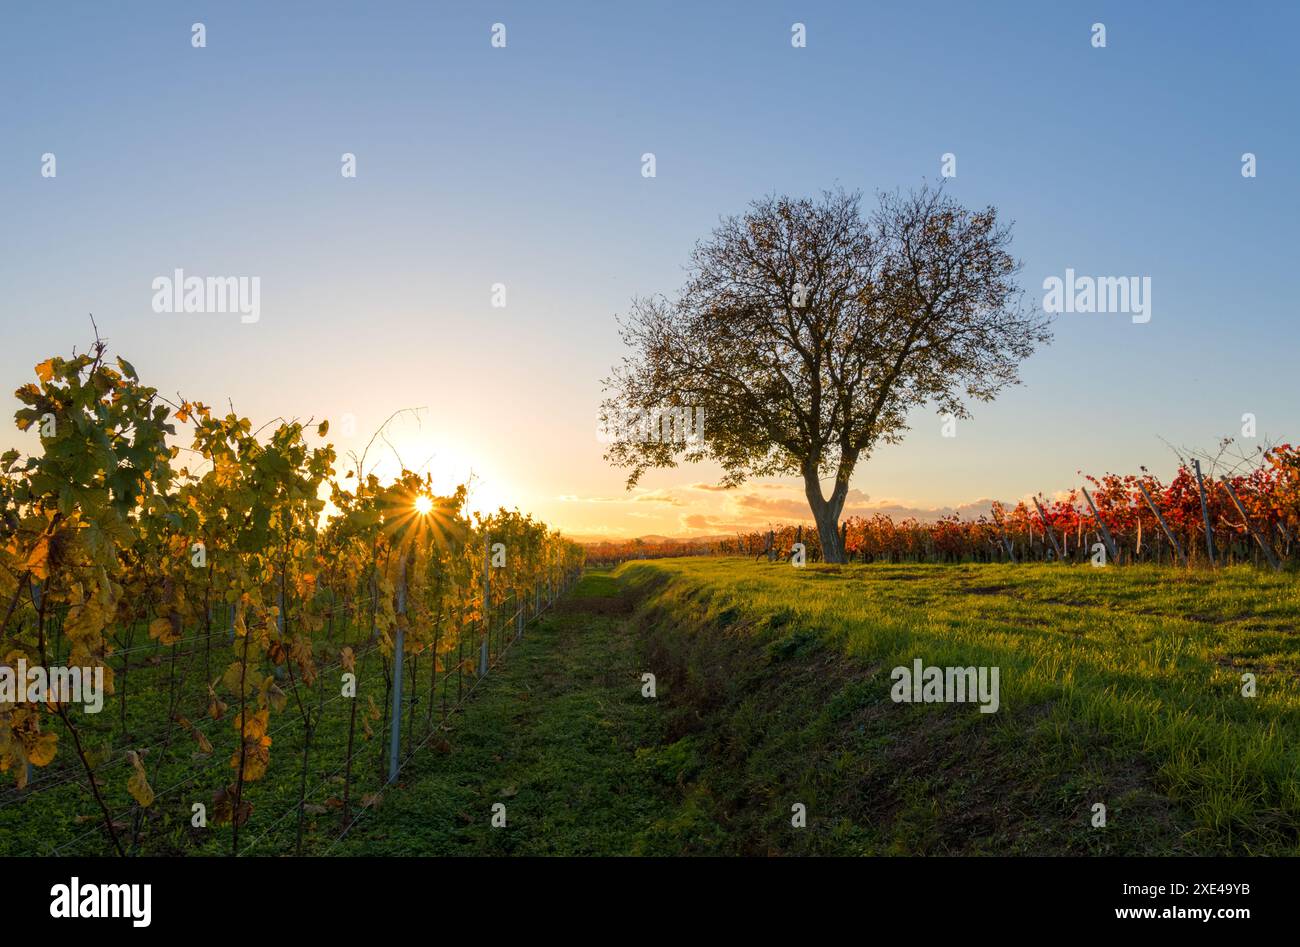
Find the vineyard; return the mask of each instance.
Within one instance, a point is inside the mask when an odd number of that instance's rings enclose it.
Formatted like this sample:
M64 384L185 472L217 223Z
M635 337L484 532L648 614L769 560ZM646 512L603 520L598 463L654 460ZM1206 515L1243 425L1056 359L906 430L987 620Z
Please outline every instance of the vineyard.
M1294 540L1300 530L1300 450L1283 443L1263 453L1263 462L1247 473L1213 478L1201 474L1198 463L1182 464L1168 485L1151 475L1087 477L1089 485L1051 499L1035 498L1012 505L994 502L990 514L967 520L952 514L927 523L911 518L896 520L884 513L868 517L850 516L840 525L843 545L852 560L864 562L1081 562L1146 563L1226 565L1245 562L1278 568L1300 555L1300 546ZM623 542L591 544L587 553L591 563L612 564L633 559L694 555L790 557L796 543L804 544L807 561L818 561L821 549L815 526L785 525L723 539L679 541L653 545Z
M772 913L804 891L904 925L1024 926L1028 905L1071 927L1208 928L1242 936L1289 918L1285 858L1300 858L1300 418L1292 362L1300 321L1291 317L1292 105L1300 3L1270 3L1230 16L1205 3L787 3L609 4L78 2L0 7L0 146L6 231L0 397L0 839L9 935L212 936L400 937L400 908L444 937L440 921L495 897L530 935L560 902L539 875L583 896L569 915L614 931L649 917L631 874L662 873L661 907L718 909L708 885L679 881L718 862Z
M672 555L787 557L801 544L810 562L819 558L816 531L799 525L697 543L577 545L518 511L469 515L464 485L444 497L411 470L384 484L355 455L341 462L328 440L329 424L280 420L259 430L234 412L218 417L204 402L164 399L97 340L89 352L36 365L36 381L18 389L17 426L40 444L29 456L12 449L0 459L0 668L17 680L19 668L81 668L103 677L99 707L53 693L0 698L0 845L7 854L297 854L345 851L351 830L378 811L418 760L423 780L454 747L454 719L528 628L589 565ZM1109 562L1150 566L1253 563L1281 568L1299 554L1291 540L1300 524L1300 452L1281 444L1246 475L1203 477L1199 464L1181 467L1173 481L1107 475L1068 495L994 507L988 517L931 521L851 517L841 525L845 549L861 562Z
M415 755L447 751L448 721L517 639L583 568L583 550L533 518L511 511L469 515L463 485L448 496L433 495L429 480L409 471L387 484L354 463L339 477L326 423L277 422L268 432L233 412L220 417L199 401L168 402L98 340L86 354L51 358L36 366L37 381L18 388L17 426L40 439L30 457L11 449L0 458L0 669L76 667L101 678L104 697L99 713L50 693L40 700L0 702L0 848L7 854L264 854L326 849L373 809Z

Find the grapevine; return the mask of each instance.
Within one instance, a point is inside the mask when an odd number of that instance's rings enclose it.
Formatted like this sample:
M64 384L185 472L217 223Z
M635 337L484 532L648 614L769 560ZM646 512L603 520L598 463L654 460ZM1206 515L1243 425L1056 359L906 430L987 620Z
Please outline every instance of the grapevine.
M332 788L308 782L314 754L342 749L319 740L327 709L346 699L347 750L338 770L340 825L349 824L357 781L370 787L368 770L353 764L381 716L371 661L378 662L388 690L400 639L413 701L428 695L422 720L428 742L446 722L451 685L477 670L464 654L468 641L500 632L509 603L523 603L529 590L571 579L583 566L582 548L516 510L470 517L466 487L436 496L428 478L406 470L386 484L357 465L340 473L327 422L279 421L263 430L233 411L220 416L202 401L162 399L123 358L111 361L98 338L86 354L50 358L35 367L36 380L18 389L17 427L35 434L39 446L26 456L13 449L0 456L0 663L98 669L117 712L97 719L70 701L0 703L0 773L16 793L59 792L78 781L63 760L70 753L94 802L103 838L118 854L149 849L148 828L175 828L200 782L216 783L201 801L232 854L241 852L241 832L254 820L255 800L296 792L296 850L302 850L311 794ZM488 541L502 544L506 560L495 567L482 555ZM362 682L354 697L340 696L340 679ZM415 713L408 717L406 747L416 748ZM277 759L280 739L290 740L293 758ZM418 695L414 684L421 665L429 675ZM362 809L374 804L382 788L362 796ZM492 597L483 602L485 568ZM441 685L443 713L433 709Z

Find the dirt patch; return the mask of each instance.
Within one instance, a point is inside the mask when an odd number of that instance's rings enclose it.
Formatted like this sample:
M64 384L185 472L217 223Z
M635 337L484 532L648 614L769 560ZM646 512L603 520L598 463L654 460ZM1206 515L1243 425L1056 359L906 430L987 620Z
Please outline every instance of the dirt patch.
M998 595L1007 593L1012 591L1017 587L1010 585L992 585L990 586L977 586L959 587L959 591L964 594L979 595Z

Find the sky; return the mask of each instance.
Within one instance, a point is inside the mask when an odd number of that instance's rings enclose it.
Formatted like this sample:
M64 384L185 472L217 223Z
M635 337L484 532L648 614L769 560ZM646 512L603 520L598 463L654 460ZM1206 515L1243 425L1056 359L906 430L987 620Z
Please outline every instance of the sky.
M808 519L800 482L772 479L721 492L710 464L651 472L629 493L595 433L602 379L624 353L615 322L634 297L677 292L694 242L765 194L813 195L836 186L872 194L939 181L944 153L957 158L946 192L972 208L992 204L1013 224L1022 285L1035 306L1050 275L1150 276L1151 320L1137 324L1123 312L1054 315L1055 341L1023 364L1022 381L944 437L935 412L916 412L904 442L878 450L855 474L847 513L957 511L1077 486L1083 473L1174 472L1176 448L1209 449L1257 416L1255 446L1299 436L1295 222L1300 203L1294 47L1300 8L1290 3L802 3L78 3L0 4L0 408L18 408L10 394L43 358L88 346L92 312L101 335L159 391L234 409L258 423L277 417L328 418L339 454L358 449L397 410L377 472L426 468L444 489L472 475L476 507L516 506L581 537L708 534ZM153 280L181 268L187 275L259 278L258 321L232 313L156 313ZM34 446L6 423L0 446ZM806 47L791 45L794 23L805 24ZM655 153L656 176L642 176L644 153ZM1106 47L1093 46L1093 23L1105 24ZM341 174L344 153L355 155L355 178ZM506 306L492 306L493 284L505 285ZM194 23L204 24L206 47L192 45ZM1255 154L1256 176L1241 174L1246 152ZM505 25L505 47L491 45L496 23Z

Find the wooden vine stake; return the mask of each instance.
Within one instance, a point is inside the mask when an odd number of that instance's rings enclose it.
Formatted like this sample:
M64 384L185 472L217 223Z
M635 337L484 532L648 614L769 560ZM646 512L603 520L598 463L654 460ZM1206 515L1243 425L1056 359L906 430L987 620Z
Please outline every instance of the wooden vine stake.
M1016 565L1017 559L1013 547L1007 535L1000 515L995 510L993 516L998 529L1000 539L1011 563Z
M1248 530L1263 551L1270 564L1275 571L1280 571L1281 564L1270 545L1265 542L1262 536L1258 533L1228 480L1224 477L1221 482L1243 519Z
M1165 534L1171 543L1183 565L1188 565L1188 559L1181 546L1161 512L1157 507L1143 484L1139 481L1138 486L1146 502L1157 519Z
M1063 557L1062 552L1046 516L1044 511L1036 496L1033 499L1037 510L1043 523L1046 535L1050 541L1058 561L1063 561Z
M1207 551L1211 568L1216 565L1216 559L1213 532L1199 460L1193 459L1193 465L1198 487L1206 536Z
M1081 488L1083 494L1089 505L1093 515L1098 525L1108 551L1113 561L1118 565L1119 563L1119 552L1109 531L1108 528L1100 516L1094 502L1091 497L1086 488Z

